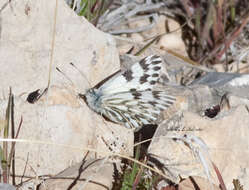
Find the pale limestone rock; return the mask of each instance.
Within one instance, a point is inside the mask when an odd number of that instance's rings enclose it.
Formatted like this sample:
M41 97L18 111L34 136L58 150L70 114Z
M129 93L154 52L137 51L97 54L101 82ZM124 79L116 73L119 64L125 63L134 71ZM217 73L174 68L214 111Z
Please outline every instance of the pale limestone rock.
M0 184L0 189L3 190L15 190L17 189L13 186L9 184L1 183Z
M164 34L164 33L166 34L162 36L157 44L160 48L164 50L168 50L173 51L180 54L182 56L186 56L187 58L187 53L185 45L182 39L182 32L180 24L174 20L166 17L165 16L161 16L158 23L157 24L157 30L161 32L158 34ZM166 29L165 25L166 21L168 26L169 32L166 31Z
M233 107L241 105L246 105L249 109L249 99L237 97L238 96L232 96L232 95L228 97L229 104L232 108Z
M224 64L214 64L213 67L217 72L225 72L225 68Z
M147 18L143 19L141 19L132 21L128 23L128 27L131 29L135 29L140 28L147 26L151 24L150 20ZM144 32L149 31L151 30L147 30Z
M228 65L227 72L232 73L247 73L249 72L248 65L244 63L240 62L239 63L235 61L236 62L233 62ZM221 64L217 64L213 65L213 69L214 67L216 71L219 72L225 72L226 67L225 63L219 63Z
M239 60L236 61L236 60L228 65L228 72L235 73L237 72L242 73L248 73L249 71L248 65L249 61L249 58L248 53L243 52L245 53L242 52L244 51L241 51L242 56L244 53L244 55L248 54L247 55L246 57L243 58L245 59ZM241 58L243 57L239 55L237 55L237 57L241 57ZM248 50L245 51L248 52ZM245 61L242 61L243 60Z
M173 30L177 29L179 26L179 24L171 19L164 15L159 15L157 23L155 28L151 29L153 30L159 34L162 34L167 32L166 29L166 21L168 25L170 30L172 31Z
M49 179L44 182L39 189L44 190L57 190L66 189L70 186L74 187L71 189L87 189L96 190L111 189L112 185L113 175L113 163L108 162L105 160L89 160L77 164L71 167L66 169L55 176L58 179ZM88 182L85 181L88 180ZM74 179L69 179L72 178Z
M24 92L30 92L39 88L46 87L48 81L52 34L54 21L55 1L48 2L42 1L32 1L22 0L20 1L14 1L4 9L1 15L1 47L0 51L1 63L1 70L0 77L2 94L7 95L9 86L12 86L13 90L16 94L20 94ZM55 37L54 56L52 67L51 84L60 85L65 81L55 69L56 66L64 69L62 70L68 70L69 66L68 63L73 62L81 70L92 85L119 69L118 53L115 46L115 42L111 36L98 30L82 17L78 17L63 1L59 1L58 6L57 20ZM78 71L70 79L77 81L76 85L81 85L81 88L84 89L89 86L84 78L78 76ZM25 12L25 7L29 7L28 15Z
M142 39L147 40L146 42L148 43L148 39L152 39L159 35L164 34L166 35L162 35L159 41L156 45L160 48L164 50L170 50L178 53L183 56L187 56L187 54L184 42L183 43L182 37L181 26L177 22L162 15L158 18L156 25L156 26L151 29L138 34L135 33L131 35L131 37L134 41L138 42L142 42L144 40ZM149 19L145 20L140 20L133 22L129 23L130 28L138 28L150 24ZM166 20L168 25L170 33L167 33L165 23L166 25Z
M58 11L55 37L54 58L51 70L51 81L49 91L36 104L29 104L26 100L28 93L47 86L48 81L52 34L54 21L55 1L34 1L23 0L19 1L12 1L1 13L1 33L0 64L1 68L0 79L1 83L0 120L4 120L9 89L10 85L15 96L15 125L17 129L22 115L23 121L20 133L18 138L30 140L30 143L16 143L16 174L22 175L27 159L28 165L25 174L33 176L55 174L73 164L80 161L90 147L98 152L89 155L101 157L112 151L127 155L132 155L133 132L125 128L106 121L87 107L83 101L77 98L77 93L83 93L87 88L92 87L103 79L119 69L118 51L115 46L115 42L111 36L98 30L82 17L78 17L63 1L58 1ZM58 67L73 81L74 85L61 74L54 69ZM70 61L74 63L83 74L83 76L74 68L69 65Z
M110 149L117 153L128 155L132 154L133 133L122 126L111 124L105 121L96 114L91 111L88 111L89 108L84 104L78 107L64 104L46 104L46 102L40 102L36 104L30 104L17 97L15 100L15 125L17 128L22 116L23 120L21 130L19 135L19 139L31 140L27 143L16 143L16 155L17 171L22 172L24 168L25 162L28 155L29 165L32 169L28 167L26 171L28 175L36 175L55 174L72 164L80 161L88 148L93 149L97 152L98 157L104 156L110 152ZM5 110L7 106L7 100L0 103L1 109L0 115L2 120L4 118ZM60 95L57 90L57 96L51 98L59 99ZM53 102L52 100L48 100L48 103ZM64 100L68 103L68 98ZM95 155L94 151L91 155Z
M203 178L199 177L190 177L192 178L188 178L179 183L179 190L196 190L196 187L198 187L198 189L203 190L220 190L220 188L219 187L215 185L211 185L209 181Z
M161 49L173 51L178 53L182 56L187 56L187 55L184 42L182 40L180 35L176 33L169 33L171 34L166 34L161 37L159 42L158 45Z
M138 33L133 33L132 35L131 33L131 38L135 43L139 42L143 42L144 40L143 36L142 36Z
M186 144L176 142L171 138L182 136L185 134L195 136L201 142L203 141L209 149L209 157L218 168L223 178L228 189L232 189L232 179L239 179L244 188L248 189L249 185L248 181L249 155L248 151L249 141L249 116L248 109L244 106L240 106L227 111L221 112L215 119L211 119L204 117L202 117L197 114L185 111L182 115L176 116L167 122L160 125L153 138L152 144L150 145L149 152L156 158L166 166L168 172L173 179L179 176L185 177L190 176L199 176L207 178L203 167L198 159L194 157L194 154ZM212 167L208 161L207 152L202 151L203 154L210 171L212 182L218 183L216 175ZM180 131L171 131L175 129L166 130L170 123L175 123L174 127ZM194 146L196 149L199 148Z

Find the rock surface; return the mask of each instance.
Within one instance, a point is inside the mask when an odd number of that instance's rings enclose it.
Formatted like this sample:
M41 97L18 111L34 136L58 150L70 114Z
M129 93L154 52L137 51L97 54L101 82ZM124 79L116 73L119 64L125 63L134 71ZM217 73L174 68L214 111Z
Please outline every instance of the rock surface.
M96 157L102 157L112 152L128 155L133 155L133 132L121 126L115 125L107 121L89 109L85 103L77 97L77 93L82 93L116 71L120 68L115 41L111 36L98 30L84 19L79 17L62 1L58 1L58 13L55 19L55 1L35 1L21 0L13 1L9 4L0 3L0 7L4 7L1 13L1 33L0 64L1 68L0 79L1 83L0 112L1 124L4 120L10 85L15 96L15 126L18 126L22 117L21 131L18 138L27 140L23 143L19 142L16 145L16 173L22 175L27 163L25 174L36 177L49 174L53 176L58 173L57 177L75 177L80 167L79 163L89 150L93 151L87 157L88 164ZM149 153L166 167L170 179L178 183L178 177L201 176L205 179L209 177L211 182L218 184L217 178L213 170L211 161L218 167L228 189L232 189L232 179L239 179L245 189L249 188L248 178L249 158L248 150L249 144L248 89L249 79L248 75L217 73L209 69L194 65L165 52L150 46L146 54L159 54L163 52L164 65L161 83L167 86L166 91L177 96L177 100L173 107L163 114L164 118L155 135L149 149ZM111 188L111 184L113 168L109 161L97 164L82 173L83 178L90 176L105 186L93 187L87 183L87 189ZM178 49L183 55L186 51L184 47L167 46L169 41L177 42L170 45L184 46L178 35L167 35L158 42L162 49ZM226 93L230 105L230 109L220 109L214 118L204 117L201 113L212 106L220 106L222 97ZM32 105L26 101L28 94L38 89L45 89L50 80L50 86L47 94ZM72 180L51 179L44 182L49 189L62 189L72 183ZM142 42L146 37L158 35L156 30L131 35L132 38ZM51 47L54 19L56 23L54 53L51 68L50 65ZM121 40L117 42L126 47L119 52L125 52L136 43L131 40L129 47L126 40ZM37 183L34 179L27 187L41 183L43 179ZM159 17L159 24L164 23L166 18ZM201 74L200 80L194 80L198 73ZM77 66L78 70L70 66L70 62ZM66 76L56 71L57 66ZM160 27L157 31L164 32L165 28ZM143 48L146 42L137 46ZM186 87L178 84L192 84ZM206 179L200 183L206 184ZM83 183L77 183L81 188Z
M55 190L68 189L69 187L73 189L91 189L98 190L107 189L111 189L113 178L113 172L114 168L113 163L108 162L108 161L103 159L103 160L99 159L101 160L92 160L84 161L73 166L61 172L57 175L55 175L53 179L49 179L44 182L40 187L41 190Z
M197 177L192 177L190 178L189 178L185 180L180 183L178 189L181 190L196 190L196 188L198 188L202 190L208 189L219 190L221 189L217 186L213 185L210 184L210 182L203 178Z
M108 122L88 108L86 104L76 96L78 92L82 93L119 69L118 51L115 46L115 42L111 36L98 30L82 17L78 17L63 1L58 1L58 10L56 22L54 53L51 68L50 86L48 92L39 100L32 105L26 101L28 94L38 89L43 89L47 86L50 66L51 46L53 31L55 8L55 1L34 1L23 0L14 1L7 5L1 13L1 33L0 64L1 68L0 79L1 83L0 112L1 121L4 121L8 98L9 89L10 85L15 96L14 102L15 124L17 129L22 116L23 121L18 139L24 139L29 142L16 144L16 174L22 175L27 163L25 174L35 177L48 174L53 175L82 160L82 158L89 149L93 149L89 157L102 157L112 151L127 155L132 155L133 133L122 127ZM76 69L69 65L72 61L82 73L83 77ZM65 73L67 77L56 71L56 66ZM67 78L73 81L73 85Z
M248 135L249 137L249 114L248 110L244 105L230 110L221 112L216 118L212 119L198 115L192 112L186 111L179 115L174 117L170 120L160 125L154 136L148 152L151 154L167 167L167 171L172 175L172 179L176 179L180 175L181 177L194 176L199 176L207 178L207 174L204 169L208 166L212 181L218 184L217 178L211 165L210 160L217 166L226 184L228 189L232 189L232 179L239 179L245 189L249 186L248 181L249 155L247 150L249 145ZM175 139L182 139L187 136L192 138L185 138L190 141L179 141ZM206 166L201 164L201 159L205 160ZM204 145L205 143L208 149Z
M13 186L8 184L0 183L0 189L3 190L15 190L17 189Z

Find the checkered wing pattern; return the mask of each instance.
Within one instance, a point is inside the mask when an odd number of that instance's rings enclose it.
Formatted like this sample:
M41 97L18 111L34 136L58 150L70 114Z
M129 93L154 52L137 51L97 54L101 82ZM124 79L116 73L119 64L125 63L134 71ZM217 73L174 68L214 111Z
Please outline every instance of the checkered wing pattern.
M151 55L132 65L131 68L122 72L118 72L109 78L102 84L88 90L85 95L80 95L91 109L112 121L124 125L129 128L133 128L137 129L146 124L154 124L161 111L166 109L175 102L175 97L169 95L163 91L157 91L153 90L153 86L158 82L162 61L160 57L155 55Z

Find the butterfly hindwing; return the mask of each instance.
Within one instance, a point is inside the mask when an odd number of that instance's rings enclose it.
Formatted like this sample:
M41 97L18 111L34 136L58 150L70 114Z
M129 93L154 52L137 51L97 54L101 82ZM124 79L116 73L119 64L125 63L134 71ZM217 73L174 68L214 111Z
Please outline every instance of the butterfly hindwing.
M172 96L168 96L165 92L161 91L155 91L147 90L145 91L136 91L120 93L112 94L111 96L107 95L102 97L103 109L104 107L103 113L105 116L118 123L125 123L126 127L133 128L138 128L143 125L148 124L154 124L159 115L161 111L166 109L175 102L175 98Z

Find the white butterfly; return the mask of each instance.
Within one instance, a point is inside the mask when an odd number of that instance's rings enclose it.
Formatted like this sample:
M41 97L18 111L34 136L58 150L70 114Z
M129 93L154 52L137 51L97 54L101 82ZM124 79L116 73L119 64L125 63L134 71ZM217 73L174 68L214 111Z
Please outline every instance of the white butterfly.
M88 106L94 111L106 118L116 123L123 124L129 128L134 128L138 129L144 125L149 124L154 124L161 111L169 107L175 100L174 96L167 95L167 93L163 91L158 91L152 90L153 86L158 82L162 61L160 57L155 55L151 55L132 65L131 68L124 71L119 71L108 77L91 89L87 90L86 94L79 94L80 97L84 99Z

